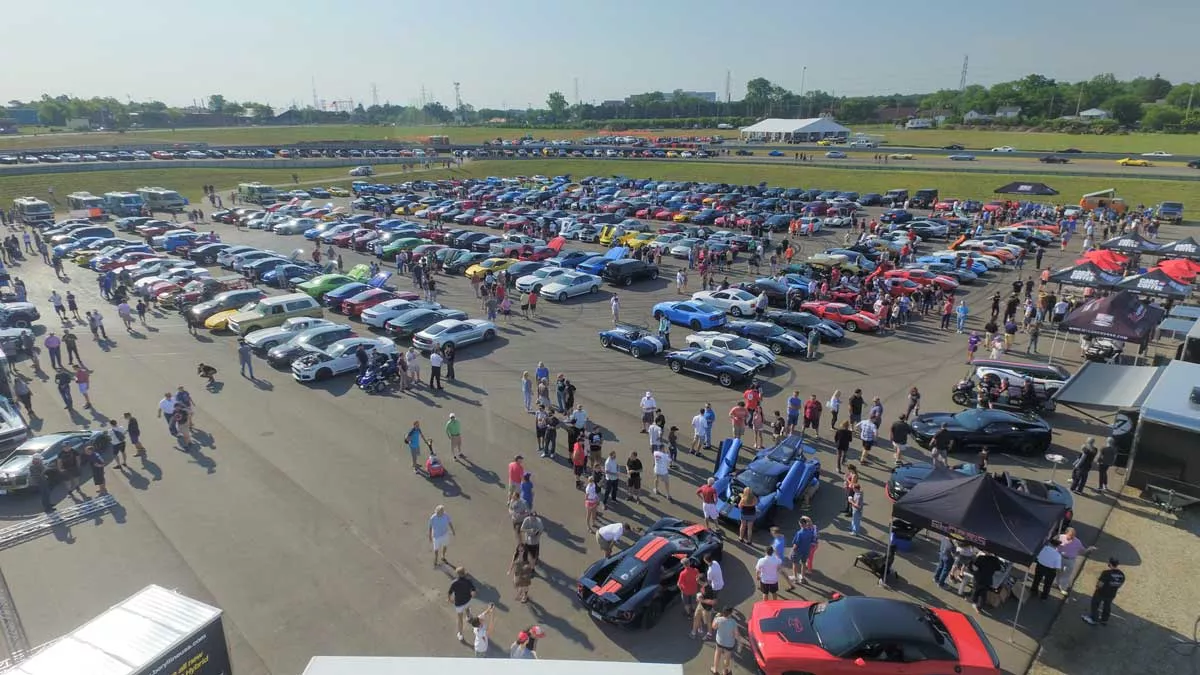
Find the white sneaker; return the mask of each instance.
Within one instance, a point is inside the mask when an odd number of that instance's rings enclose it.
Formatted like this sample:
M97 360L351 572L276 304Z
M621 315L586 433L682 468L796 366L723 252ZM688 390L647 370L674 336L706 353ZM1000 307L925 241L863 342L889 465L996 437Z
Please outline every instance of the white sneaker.
M463 641L463 634L460 632L455 635L460 642Z

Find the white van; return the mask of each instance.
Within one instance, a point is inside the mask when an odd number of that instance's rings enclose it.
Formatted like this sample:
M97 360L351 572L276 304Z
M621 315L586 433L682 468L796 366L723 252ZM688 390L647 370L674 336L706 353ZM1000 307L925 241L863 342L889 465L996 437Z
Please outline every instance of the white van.
M143 198L146 205L151 211L170 212L178 213L183 211L188 203L187 199L176 191L160 187L142 187L135 192Z

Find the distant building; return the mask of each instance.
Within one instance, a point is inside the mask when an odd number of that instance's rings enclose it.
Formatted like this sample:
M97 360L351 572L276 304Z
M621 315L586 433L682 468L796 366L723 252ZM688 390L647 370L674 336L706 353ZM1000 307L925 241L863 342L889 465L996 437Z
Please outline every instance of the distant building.
M601 102L601 107L622 107L627 103L623 100L619 99L612 99L610 100L605 100Z
M39 122L37 109L31 108L5 108L0 110L0 114L4 117L13 120L18 125L37 125Z
M803 142L813 142L825 139L848 139L851 130L838 123L832 117L818 117L820 118L789 119L770 118L740 129L740 137L744 141L798 143Z
M965 114L963 118L965 122L984 122L992 120L992 116L974 110L970 110Z
M1079 118L1085 121L1092 121L1105 120L1110 118L1110 112L1097 108L1093 108L1079 112Z
M995 118L1010 119L1015 119L1020 116L1022 108L1019 106L999 106L995 113Z
M925 118L915 118L908 120L905 124L905 128L910 130L921 129L932 129L935 125L933 120Z
M706 102L713 103L717 102L717 92L697 91L684 90L679 93L684 97L698 99ZM668 99L674 98L673 92L672 94L668 94Z

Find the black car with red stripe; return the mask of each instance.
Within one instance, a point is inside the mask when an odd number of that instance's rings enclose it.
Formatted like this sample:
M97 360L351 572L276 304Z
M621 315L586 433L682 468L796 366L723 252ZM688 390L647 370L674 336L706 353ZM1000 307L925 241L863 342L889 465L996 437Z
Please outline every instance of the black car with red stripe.
M719 534L701 525L689 524L675 518L664 518L652 525L634 545L591 565L582 576L577 586L577 594L594 619L613 624L646 628L653 626L662 615L666 607L679 596L677 580L685 560L692 559L702 574L707 568L702 558L711 554L714 560L720 560L724 544Z

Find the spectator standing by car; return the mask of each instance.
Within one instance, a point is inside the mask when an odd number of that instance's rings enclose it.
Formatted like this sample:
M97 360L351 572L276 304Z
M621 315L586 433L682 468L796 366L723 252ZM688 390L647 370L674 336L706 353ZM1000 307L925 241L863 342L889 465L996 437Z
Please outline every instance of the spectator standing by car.
M849 447L853 439L853 433L851 429L851 422L844 419L834 434L834 442L836 453L836 468L838 473L841 473Z
M602 505L607 509L611 500L614 505L619 501L617 495L619 484L620 470L616 450L611 450L603 465L604 477L604 487L602 501Z
M871 417L862 421L858 425L858 433L862 446L862 453L860 459L861 463L866 464L870 458L870 452L876 439L878 431L878 427Z
M815 436L819 438L820 417L822 412L822 406L816 394L812 394L809 400L805 402L803 407L804 421L801 433L802 438L807 430L812 429Z
M654 486L652 491L655 496L662 494L670 501L672 501L670 490L670 477L669 473L671 461L669 453L660 446L652 452L654 477ZM661 486L662 489L661 494L659 489Z
M711 624L711 631L714 637L715 648L712 673L732 673L732 660L737 651L739 639L739 633L737 621L733 615L733 607L726 606L716 615Z
M29 480L30 484L36 487L43 510L48 513L54 510L51 501L51 496L50 485L44 460L41 453L35 453L30 460L29 475Z
M1098 456L1098 491L1103 492L1108 492L1108 470L1115 462L1117 452L1117 448L1113 437L1107 437L1104 447L1100 449Z
M1080 455L1073 464L1071 491L1077 494L1083 494L1083 489L1086 485L1088 477L1098 453L1094 438L1088 437L1081 448Z
M610 557L615 546L623 537L628 529L632 535L633 530L631 525L618 521L601 527L596 530L596 540L601 549L602 553L605 558Z
M626 463L627 479L627 490L630 500L635 503L640 503L641 478L643 469L643 464L638 455L637 451L631 451Z
M765 550L765 555L756 562L755 575L758 582L763 601L772 600L778 600L779 570L782 565L782 561L776 553L774 547L768 545Z
M800 526L793 538L790 558L793 575L792 581L797 584L803 584L806 575L812 575L815 555L818 544L818 531L810 516L802 516L800 520Z
M848 503L851 513L851 517L850 532L856 536L860 534L863 511L865 505L861 485L855 481L853 487L853 491L848 498Z
M84 465L91 470L93 482L96 486L98 491L98 496L102 496L108 494L106 487L105 474L104 476L105 461L103 457L100 453L96 452L94 446L90 445L85 446L83 459Z
M446 369L446 375L448 381L455 381L455 371L454 366L456 354L454 345L448 344L442 348L442 356Z
M429 385L430 389L435 389L439 390L443 389L441 378L441 368L444 362L444 359L441 353L436 349L430 352L430 374Z
M686 558L683 563L683 568L680 572L676 584L679 591L684 617L690 617L694 615L697 603L697 595L700 589L700 572L691 558Z
M693 618L692 629L688 637L695 639L709 639L713 638L712 627L712 613L716 603L717 591L713 589L710 578L701 574L699 581L700 590L697 595L697 605Z

